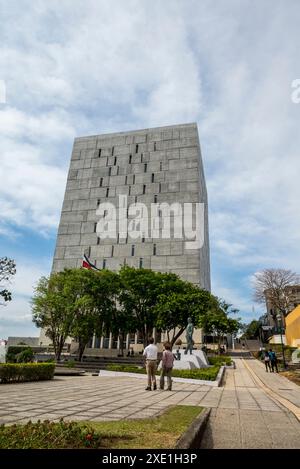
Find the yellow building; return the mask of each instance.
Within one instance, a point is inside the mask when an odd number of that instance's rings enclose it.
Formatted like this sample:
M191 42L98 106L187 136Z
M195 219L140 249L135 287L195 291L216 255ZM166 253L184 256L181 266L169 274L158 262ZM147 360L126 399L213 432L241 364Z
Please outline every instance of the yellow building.
M294 347L300 347L300 305L298 305L295 309L290 312L285 319L286 325L286 329L285 333L286 337L286 341L287 345Z

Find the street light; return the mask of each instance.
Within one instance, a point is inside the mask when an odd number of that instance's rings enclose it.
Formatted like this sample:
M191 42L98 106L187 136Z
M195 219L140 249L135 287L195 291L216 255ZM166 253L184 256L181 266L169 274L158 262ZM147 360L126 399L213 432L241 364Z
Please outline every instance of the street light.
M282 317L280 313L278 313L276 317L277 319L278 324L280 328L281 344L282 348L283 364L284 369L286 369L286 364L284 351L284 347L282 331Z

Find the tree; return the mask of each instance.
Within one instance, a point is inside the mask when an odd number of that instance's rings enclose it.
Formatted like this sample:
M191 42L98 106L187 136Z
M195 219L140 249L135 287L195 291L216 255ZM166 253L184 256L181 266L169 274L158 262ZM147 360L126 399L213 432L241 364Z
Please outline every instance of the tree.
M259 333L260 323L258 320L252 320L248 325L247 323L244 327L244 331L243 336L244 337L247 339L256 339L259 337Z
M7 257L4 257L0 258L0 297L2 297L4 301L4 303L0 303L1 305L5 304L5 302L11 301L12 297L11 293L7 288L3 288L5 287L5 283L9 281L12 276L16 274L16 265L14 260L10 259Z
M78 360L81 361L83 356L84 350L95 330L97 321L99 318L99 314L96 305L96 299L95 290L100 276L92 270L84 269L77 269L73 268L66 271L65 291L69 302L69 308L72 318L69 334L77 340L78 344Z
M184 331L187 325L189 316L196 326L201 322L201 316L205 314L210 305L211 295L208 291L203 290L192 284L184 281L177 277L175 282L174 279L166 279L162 289L164 292L159 295L158 302L156 307L157 315L157 326L167 333L168 342L173 346Z
M290 300L287 290L288 287L298 284L300 280L299 275L290 270L282 269L276 269L265 269L260 272L257 272L254 276L254 300L260 303L269 302L272 306L274 312L273 315L276 316L276 311L279 311L284 317L288 312Z
M121 288L119 296L119 303L125 315L128 313L129 317L134 317L136 328L141 333L144 346L146 346L149 338L156 323L156 313L155 308L157 301L159 289L161 284L160 280L162 275L149 269L137 269L127 266L123 266L119 273L121 285Z
M37 327L44 329L46 335L52 342L56 359L59 361L66 339L69 335L73 319L73 312L70 306L70 300L65 287L69 271L65 271L52 274L50 277L42 277L39 281L35 289L35 293L32 299L32 305L33 321Z
M205 332L209 334L213 334L217 336L218 348L220 354L220 348L226 334L233 334L237 333L240 327L240 320L231 318L229 315L234 313L235 314L238 310L232 308L230 304L227 303L223 300L216 297L212 297L210 308L205 315L200 316L200 324L203 328Z

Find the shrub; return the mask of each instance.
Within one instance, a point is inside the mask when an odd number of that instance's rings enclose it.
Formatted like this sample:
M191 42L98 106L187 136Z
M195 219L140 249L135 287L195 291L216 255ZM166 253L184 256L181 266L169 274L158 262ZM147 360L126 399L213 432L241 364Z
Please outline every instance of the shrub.
M65 365L67 368L74 368L75 366L75 360L71 359L73 360L68 360Z
M24 350L28 349L28 346L26 345L24 346L9 346L6 355L6 362L9 363L16 363L17 361L17 355L24 351Z
M25 425L13 425L5 427L4 425L0 426L0 448L3 449L53 449L60 448L58 449L94 448L99 448L101 440L100 435L94 429L76 422L64 422L61 418L60 422L56 423L47 421L34 423L29 422Z
M232 360L231 357L222 355L218 356L212 357L208 357L208 360L211 365L225 365L229 366L232 364Z
M31 381L48 380L52 379L54 374L55 364L49 363L33 363L17 364L7 363L5 364L0 364L0 383L22 382L27 381Z
M17 363L27 363L32 362L34 357L34 353L31 347L29 347L27 348L16 355Z

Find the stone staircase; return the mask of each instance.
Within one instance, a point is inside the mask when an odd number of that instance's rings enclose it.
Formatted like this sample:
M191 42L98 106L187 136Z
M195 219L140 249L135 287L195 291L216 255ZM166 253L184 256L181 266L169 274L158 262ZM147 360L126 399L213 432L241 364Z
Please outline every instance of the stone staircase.
M119 365L127 365L142 366L144 362L142 356L135 356L131 357L96 357L85 359L81 362L75 359L75 360L71 358L68 360L63 361L56 364L56 368L68 367L68 361L74 363L74 369L79 369L84 370L88 372L99 372L100 369L106 369L108 365L114 364Z

